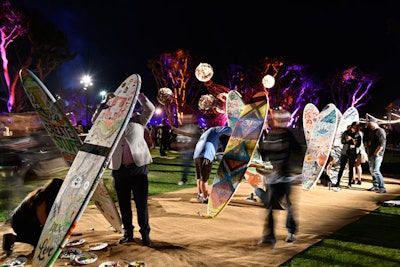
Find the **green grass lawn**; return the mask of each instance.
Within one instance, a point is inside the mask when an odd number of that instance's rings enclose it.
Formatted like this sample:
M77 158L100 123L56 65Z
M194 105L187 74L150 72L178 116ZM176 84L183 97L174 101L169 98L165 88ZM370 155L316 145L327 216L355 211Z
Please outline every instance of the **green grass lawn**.
M317 244L296 256L281 266L380 266L400 266L400 231L397 229L400 224L400 207L381 207L365 216L359 220L346 226ZM167 157L159 157L159 149L153 149L152 152L154 162L150 165L149 182L149 194L153 195L171 192L184 188L196 187L195 170L193 164L189 177L189 183L180 187L177 183L181 178L183 169L176 151L169 151ZM49 179L55 177L65 177L67 171L53 174L51 177L42 177L38 178L33 176L26 177L23 186L19 188L11 188L11 190L19 190L18 198L14 198L14 202L5 204L6 198L2 197L0 200L0 221L4 221L10 211L10 207L15 207L24 196L38 186L44 184ZM396 177L396 169L400 160L398 154L385 157L384 175L388 177ZM112 179L111 172L108 168L103 175L103 179L112 197L116 200L112 184ZM219 164L215 161L211 177L214 177ZM212 178L208 183L212 184ZM4 187L0 191L4 192Z

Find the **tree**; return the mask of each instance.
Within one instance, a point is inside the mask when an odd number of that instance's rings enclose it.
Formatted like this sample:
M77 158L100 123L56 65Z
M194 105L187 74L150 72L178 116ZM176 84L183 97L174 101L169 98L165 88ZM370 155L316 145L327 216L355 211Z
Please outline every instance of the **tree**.
M6 110L10 113L15 101L14 90L11 86L10 81L7 52L7 49L12 42L17 38L26 34L28 28L25 16L23 13L13 8L8 0L0 0L0 53L2 61L2 65L4 82L0 88L0 111Z
M357 67L352 67L338 74L332 79L331 88L331 93L333 102L340 111L343 112L348 108L353 106L354 107L359 108L366 105L370 101L372 97L369 93L373 84L379 80L379 77L375 75L364 73L358 70Z
M275 86L268 90L270 98L270 107L281 107L287 110L291 113L291 120L290 125L293 126L297 125L298 120L301 116L304 108L307 103L311 103L318 104L325 90L318 80L309 73L306 66L298 64L287 64L289 65L282 64L279 69L275 78Z
M162 54L159 58L150 60L148 66L151 70L156 82L158 88L170 88L173 93L173 102L168 104L164 105L165 111L171 121L175 124L179 123L181 117L184 112L195 111L195 100L198 99L199 90L193 90L195 79L193 80L194 64L189 51L180 49L169 53ZM178 114L178 122L173 118L173 114Z
M69 49L69 41L63 32L56 28L54 24L44 20L45 19L39 14L29 16L29 29L28 34L15 42L15 56L19 58L15 65L19 66L18 70L22 68L30 68L38 77L41 81L45 81L46 77L53 71L62 64L71 60L76 57L76 53L72 53ZM17 113L22 110L26 110L26 106L27 101L23 101L26 96L22 87L18 82L19 80L18 71L15 71L15 74L13 78L12 88L19 101L14 104L14 109Z

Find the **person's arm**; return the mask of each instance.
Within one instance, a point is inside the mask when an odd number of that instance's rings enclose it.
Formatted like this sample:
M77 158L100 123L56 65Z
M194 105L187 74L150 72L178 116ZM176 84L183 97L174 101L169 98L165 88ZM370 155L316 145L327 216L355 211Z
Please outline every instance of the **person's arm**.
M356 147L357 148L359 148L360 147L362 143L362 139L361 135L359 135L356 137L357 138L353 140Z
M100 114L102 110L107 108L110 107L110 106L105 103L101 103L103 104L100 104L98 108L96 109L94 114L93 115L91 119L91 122L94 123L97 118Z
M171 125L171 127L170 125L171 129L174 133L186 136L195 138L196 136L197 138L197 135L192 133L187 132L180 129Z
M341 137L341 142L342 144L346 144L350 141L348 140L351 140L351 137L349 136L347 131L344 131Z
M141 105L142 105L143 109L143 111L139 118L140 124L144 125L145 126L149 122L155 111L155 107L153 103L143 94L145 93L140 93L138 97L138 100Z

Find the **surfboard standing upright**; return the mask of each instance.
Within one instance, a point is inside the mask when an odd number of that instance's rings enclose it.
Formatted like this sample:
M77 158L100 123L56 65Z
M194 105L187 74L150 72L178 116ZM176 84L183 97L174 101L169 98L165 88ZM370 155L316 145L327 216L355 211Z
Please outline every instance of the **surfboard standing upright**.
M247 104L241 114L230 137L215 177L214 179L207 206L207 213L209 217L216 217L229 203L241 182L256 148L262 131L269 106L268 98L264 92L254 94L251 103Z
M228 92L226 100L226 111L228 126L232 128L232 130L233 130L245 106L245 104L242 99L242 97L239 92L232 90Z
M336 130L338 118L338 111L335 105L329 103L319 114L316 124L312 131L303 162L302 175L303 175L302 188L310 191L316 184L324 169L331 151L333 140Z
M108 101L109 108L102 110L86 137L83 145L78 152L69 170L52 207L38 243L34 253L32 265L36 267L51 266L57 259L62 249L66 244L84 211L99 182L99 180L104 172L110 160L111 156L129 121L136 103L141 84L141 77L137 74L133 74L126 79L115 91L115 97Z
M245 106L245 104L242 99L242 97L239 92L232 90L228 92L226 100L226 113L228 121L228 126L234 129L237 122ZM258 187L258 185L262 183L262 176L257 172L255 167L249 166L246 171L244 177L249 184L253 187ZM252 160L260 161L262 156L258 153L257 149L253 155Z
M340 117L338 124L333 142L333 147L332 145L331 153L334 163L330 170L329 176L331 181L333 185L337 183L338 178L338 174L340 167L340 158L343 145L341 142L341 137L343 133L351 123L355 121L359 121L359 115L358 110L354 107L349 107Z
M19 75L20 75L20 79L29 100L41 119L42 122L46 130L60 151L66 161L71 165L83 143L71 123L58 104L55 98L47 88L31 70L27 69L21 69ZM122 221L118 211L103 181L101 179L92 197L92 199L96 206L117 232L122 232Z
M304 107L302 119L303 121L303 128L306 144L308 146L312 131L315 125L318 118L319 111L317 107L312 103L309 103Z

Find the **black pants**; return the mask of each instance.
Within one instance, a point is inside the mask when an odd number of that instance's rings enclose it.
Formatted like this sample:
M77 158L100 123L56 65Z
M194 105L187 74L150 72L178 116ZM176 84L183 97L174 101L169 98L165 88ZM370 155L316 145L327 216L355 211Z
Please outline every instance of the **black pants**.
M137 214L137 221L140 227L140 232L142 235L148 235L150 231L148 208L148 165L140 167L128 167L121 166L120 169L112 171L114 189L115 189L119 205L124 229L130 234L133 233L134 227L132 223L132 209L131 205L132 193L133 193Z
M340 181L347 163L348 161L348 167L349 175L348 173L349 180L348 184L351 186L354 174L353 169L355 164L356 158L357 157L356 154L350 154L349 156L347 155L341 155L340 160L340 168L338 173L338 177L337 184L335 185L340 185Z
M289 233L295 234L297 230L297 226L295 221L290 198L291 192L291 182L285 183L268 184L268 188L266 192L267 196L267 212L263 232L263 237L267 237L275 240L274 225L273 211L274 207L273 204L283 197L284 197L286 202L287 212L286 227Z

